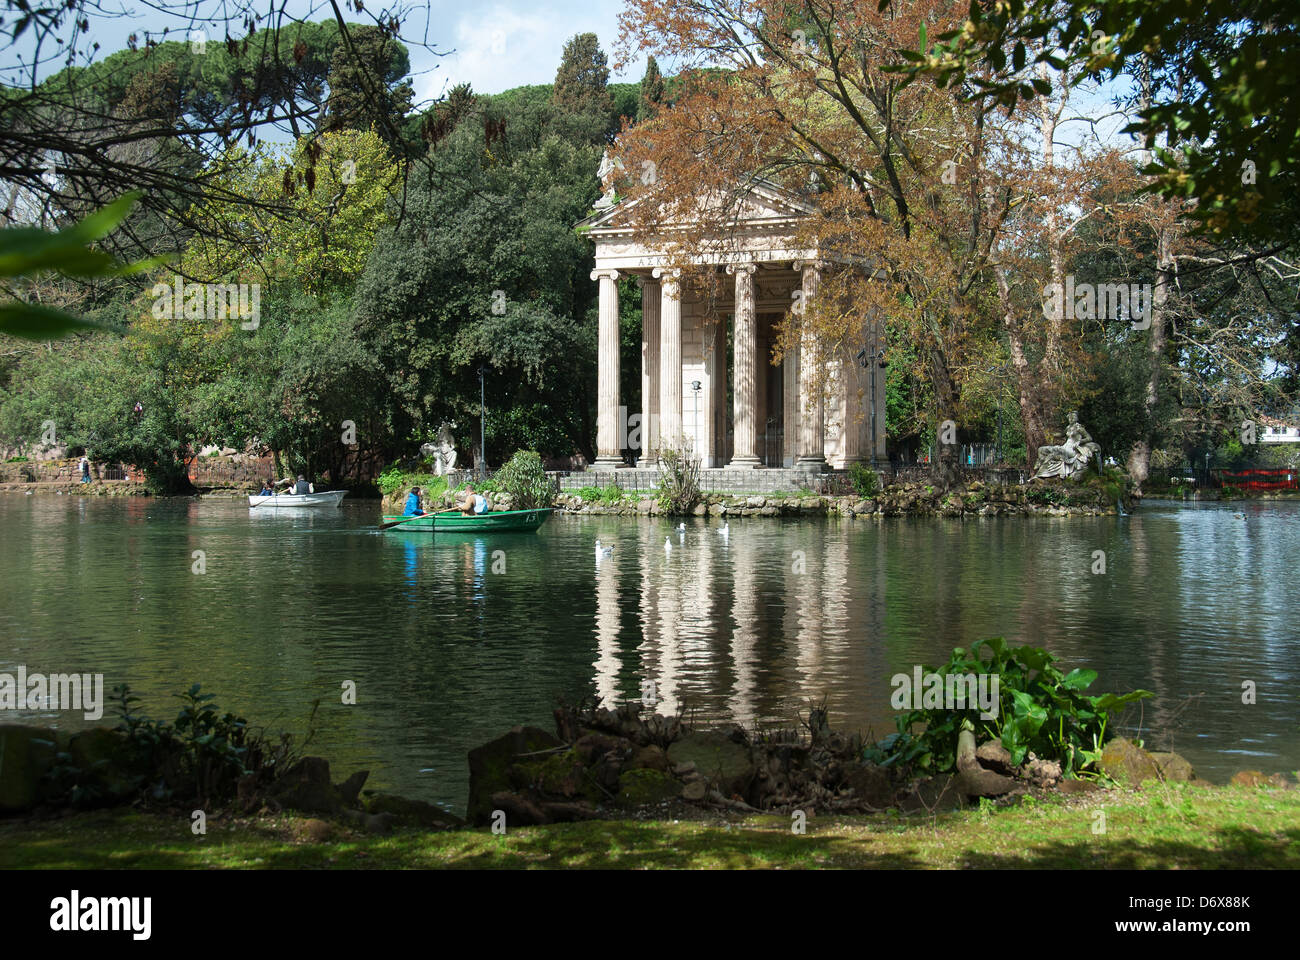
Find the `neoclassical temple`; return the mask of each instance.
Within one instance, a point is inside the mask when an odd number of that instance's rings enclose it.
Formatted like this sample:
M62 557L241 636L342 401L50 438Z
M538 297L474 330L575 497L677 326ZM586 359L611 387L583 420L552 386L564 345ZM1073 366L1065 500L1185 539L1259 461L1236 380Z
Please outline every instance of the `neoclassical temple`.
M643 309L640 410L640 440L637 466L649 466L661 442L684 441L706 468L794 467L816 471L885 458L885 375L879 363L872 360L883 349L883 330L864 318L860 343L840 356L818 357L817 346L806 339L778 365L773 363L774 329L792 310L815 301L822 271L837 266L833 255L798 245L798 222L812 212L806 201L762 181L749 189L719 254L688 259L685 275L662 240L640 236L621 204L593 215L580 225L595 244L593 280L599 282L597 469L622 466L629 433L624 420L628 398L620 397L618 283L632 277L640 287ZM801 381L800 363L826 363L825 388L813 389ZM723 294L704 297L699 277L712 271Z

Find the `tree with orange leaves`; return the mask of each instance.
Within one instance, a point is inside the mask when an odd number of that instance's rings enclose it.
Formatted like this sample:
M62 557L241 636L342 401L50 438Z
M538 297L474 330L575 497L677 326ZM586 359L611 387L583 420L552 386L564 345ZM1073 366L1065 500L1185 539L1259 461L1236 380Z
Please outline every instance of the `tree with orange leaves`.
M824 357L855 341L866 322L883 321L892 336L916 346L914 375L927 383L933 400L929 426L963 421L963 381L998 322L991 276L1007 208L1013 199L997 168L1013 146L1008 116L922 82L909 83L883 69L906 39L963 20L967 5L949 0L918 0L881 14L876 3L815 0L799 4L726 0L629 0L622 19L622 62L644 51L682 67L676 101L647 122L625 128L618 143L625 183L630 218L645 232L664 234L674 224L691 226L674 234L683 263L722 252L752 183L765 179L806 197L816 211L802 223L802 245L825 253L838 267L825 272L816 302L786 318L775 349L776 359L797 342L815 342ZM805 390L825 390L832 366L803 364Z

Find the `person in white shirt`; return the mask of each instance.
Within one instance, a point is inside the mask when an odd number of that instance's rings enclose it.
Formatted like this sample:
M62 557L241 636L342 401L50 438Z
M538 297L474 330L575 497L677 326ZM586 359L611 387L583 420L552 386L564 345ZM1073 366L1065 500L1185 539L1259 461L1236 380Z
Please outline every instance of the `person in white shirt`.
M467 515L485 514L490 507L487 498L474 492L473 488L467 485L462 495L459 511Z

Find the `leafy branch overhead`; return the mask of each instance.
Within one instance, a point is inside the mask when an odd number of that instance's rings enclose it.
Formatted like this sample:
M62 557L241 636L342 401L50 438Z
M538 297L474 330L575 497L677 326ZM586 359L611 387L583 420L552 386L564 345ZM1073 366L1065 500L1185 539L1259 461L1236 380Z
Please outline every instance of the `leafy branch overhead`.
M1004 0L988 5L972 1L965 23L929 37L923 25L919 32L919 49L897 49L903 63L885 68L914 79L924 75L975 100L989 99L1008 109L1051 93L1049 71L1065 72L1076 86L1084 81L1128 79L1137 117L1124 131L1142 137L1153 158L1144 171L1155 178L1152 189L1169 198L1195 198L1197 218L1215 233L1230 229L1262 235L1287 229L1280 215L1291 199L1300 152L1300 101L1294 96L1300 77L1300 41L1291 0L1261 0L1247 4L1222 0ZM879 0L880 11L898 7L896 0Z

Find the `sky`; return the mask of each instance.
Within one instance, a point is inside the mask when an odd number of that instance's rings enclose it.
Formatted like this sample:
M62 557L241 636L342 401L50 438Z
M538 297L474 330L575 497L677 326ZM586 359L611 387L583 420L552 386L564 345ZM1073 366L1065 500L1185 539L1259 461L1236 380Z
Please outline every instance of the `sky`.
M594 32L612 63L622 0L370 0L365 14L355 13L344 3L345 18L352 22L373 22L370 15L400 4L407 9L402 33L410 53L416 106L426 106L459 82L468 82L477 93L493 94L522 85L552 83L566 40L579 33ZM125 47L128 34L148 31L157 37L167 25L170 39L185 39L190 26L202 26L166 12L218 11L226 7L224 0L99 0L100 11L119 11L117 16L94 15L93 38L101 44L99 57ZM327 0L248 0L256 10L265 11L283 3L290 16L315 21L334 18ZM1106 83L1098 93L1076 92L1075 105L1078 111L1098 118L1108 112L1107 100L1117 87ZM15 63L15 51L30 57L31 30L16 47L0 50L0 75ZM637 82L646 66L642 57L620 75L611 75L611 82ZM1104 142L1116 142L1120 120L1108 117L1097 130ZM1060 131L1062 140L1076 143L1089 134L1086 127L1076 124ZM224 34L223 28L209 28L208 37L214 41Z
M477 93L498 93L519 85L552 83L566 41L575 34L594 32L612 63L613 45L617 38L617 17L623 6L622 0L557 0L553 2L489 2L481 6L433 0L431 34L444 37L438 45L454 48L454 53L436 59L437 70L415 77L417 100L437 96L445 85L468 81ZM638 82L645 68L643 62L630 67L623 76L610 76L613 82ZM427 65L417 63L413 54L413 72Z
M467 82L479 93L498 93L519 85L552 83L566 40L578 33L595 32L612 63L622 0L432 0L371 0L364 13L355 13L342 4L348 22L373 23L369 15L402 3L409 10L403 21L403 39L408 40L417 104L436 98L456 83ZM221 11L223 0L99 0L101 13L91 13L93 33L88 37L101 44L97 59L127 46L128 35L147 32L159 38L166 26L168 39L185 40L191 28L204 27L183 14L193 10ZM0 47L0 72L9 80L18 62L31 62L36 30L28 30L15 46ZM313 22L334 18L329 5L321 0L286 0L288 15ZM610 76L613 82L637 82L645 69L643 59L621 76ZM262 12L279 6L280 0L249 0L253 8ZM206 30L210 42L224 37L224 25ZM445 55L438 56L421 46L421 40ZM61 58L56 58L45 75L62 66ZM53 43L46 44L45 53L55 51Z

